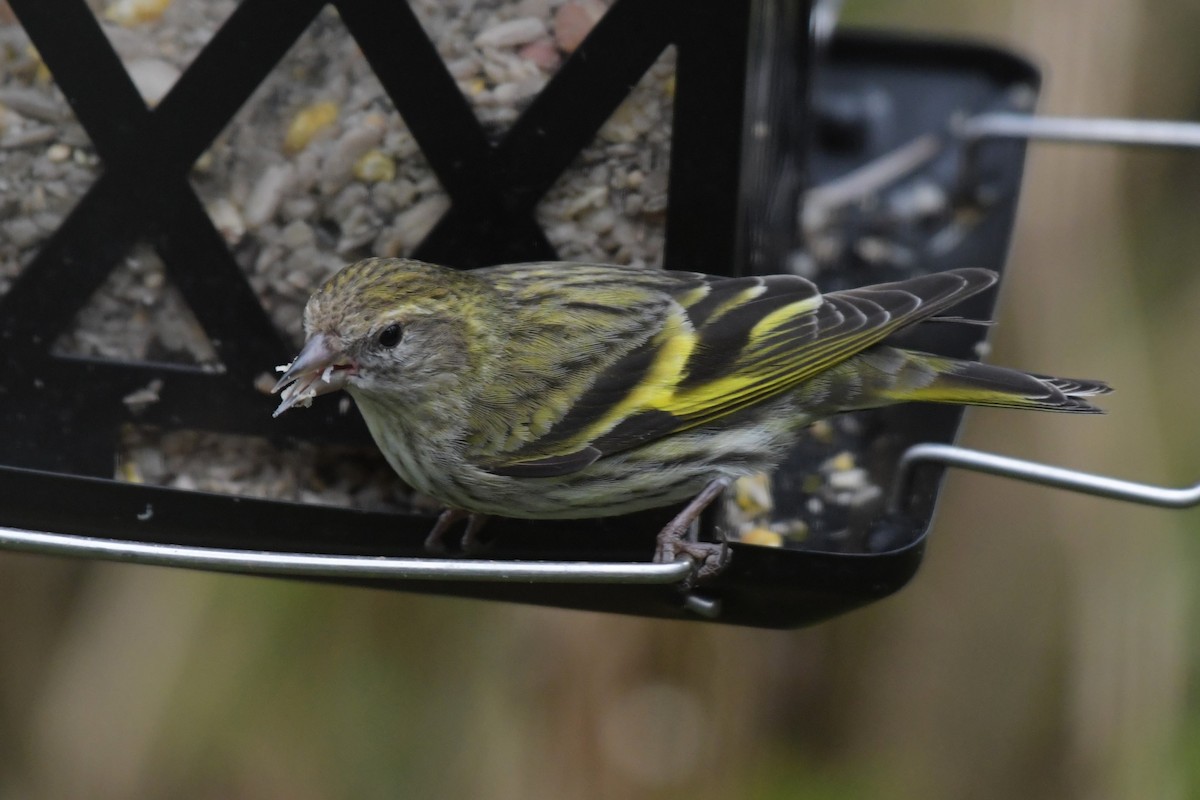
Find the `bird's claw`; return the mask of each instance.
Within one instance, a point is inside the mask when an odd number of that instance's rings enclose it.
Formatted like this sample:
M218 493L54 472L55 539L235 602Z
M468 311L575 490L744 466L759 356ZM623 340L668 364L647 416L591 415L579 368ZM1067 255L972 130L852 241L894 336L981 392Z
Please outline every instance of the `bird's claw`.
M671 530L670 526L659 534L657 547L654 559L655 563L672 563L683 558L692 561L693 569L683 583L683 589L689 589L698 583L702 583L715 577L725 569L729 562L731 553L726 542L717 543L692 541L688 539L686 531Z
M488 516L451 508L447 508L439 516L435 524L426 538L424 545L426 551L438 555L448 554L447 534L454 525L463 519L467 519L466 528L460 540L460 549L464 555L477 555L486 550L486 544L480 540L479 533L488 521Z
M692 533L694 524L698 521L703 510L730 485L731 480L726 475L713 480L658 533L655 563L671 563L684 556L693 562L693 570L684 583L684 588L689 589L697 583L712 579L727 567L730 555L727 543L723 540L719 543L698 542Z

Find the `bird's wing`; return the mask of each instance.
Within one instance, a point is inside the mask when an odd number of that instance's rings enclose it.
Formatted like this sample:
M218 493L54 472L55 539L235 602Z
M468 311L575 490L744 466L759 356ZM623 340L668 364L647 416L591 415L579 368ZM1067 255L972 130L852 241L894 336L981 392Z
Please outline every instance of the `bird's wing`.
M788 275L724 278L691 275L665 290L670 299L656 316L657 324L632 347L596 372L595 377L543 433L482 466L497 474L536 477L570 474L608 455L716 420L782 394L905 327L932 316L995 283L995 273L980 269L960 269L884 284L822 295L811 281Z

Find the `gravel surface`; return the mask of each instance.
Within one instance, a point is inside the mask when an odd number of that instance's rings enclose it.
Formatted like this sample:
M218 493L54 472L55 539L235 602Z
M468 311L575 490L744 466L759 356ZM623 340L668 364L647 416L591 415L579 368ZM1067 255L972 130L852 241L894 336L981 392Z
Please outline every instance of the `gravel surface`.
M371 255L409 255L450 204L406 127L332 8L325 10L195 166L191 180L275 323L295 341L300 342L300 312L311 289L346 262ZM649 265L661 264L674 54L669 50L540 205L537 216L562 256ZM103 168L88 140L19 26L0 14L0 220L0 294ZM542 88L564 58L605 9L600 2L417 0L413 6L489 134L499 135ZM120 0L93 5L109 38L149 105L158 101L235 6L231 0ZM163 270L151 249L135 248L96 300L97 309L79 320L90 335L72 334L61 346L72 353L141 358L153 347L129 343L122 324L142 311L172 302ZM195 346L187 360L205 358Z

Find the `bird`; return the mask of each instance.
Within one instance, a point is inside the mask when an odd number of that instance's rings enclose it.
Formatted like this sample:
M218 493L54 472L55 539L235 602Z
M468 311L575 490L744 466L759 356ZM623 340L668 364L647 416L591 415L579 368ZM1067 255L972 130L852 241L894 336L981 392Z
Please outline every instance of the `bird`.
M693 574L705 579L721 571L729 559L726 547L687 536L698 515L738 477L768 471L779 464L811 423L844 412L913 401L1101 414L1087 399L1111 391L1103 381L1058 378L906 349L889 341L906 328L947 317L942 312L996 284L997 273L980 267L936 271L899 281L824 293L813 282L792 273L733 277L597 263L534 262L461 270L404 258L370 258L343 267L313 293L304 310L305 344L272 389L283 394L275 416L329 392L349 391L385 459L407 485L445 505L426 542L435 551L456 522L467 519L464 544L472 543L488 516L580 520L687 503L656 537L655 561L692 560Z

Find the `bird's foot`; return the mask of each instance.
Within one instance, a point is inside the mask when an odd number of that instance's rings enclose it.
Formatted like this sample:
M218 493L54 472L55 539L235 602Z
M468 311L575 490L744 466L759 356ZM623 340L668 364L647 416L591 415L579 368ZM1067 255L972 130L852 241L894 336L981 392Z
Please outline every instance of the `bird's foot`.
M657 544L654 561L658 563L671 563L682 557L690 559L694 566L693 573L687 582L688 588L695 583L714 577L724 569L729 561L730 553L726 542L714 543L696 541L692 534L693 526L705 508L711 504L731 483L731 479L723 477L713 480L678 514L657 535Z
M702 582L719 574L728 565L730 553L726 542L717 543L688 541L685 533L683 537L677 537L675 533L663 531L659 535L655 559L656 563L671 563L682 557L690 559L694 566L693 572L687 581L687 589L697 582Z
M427 552L443 555L447 553L447 534L456 523L463 519L467 520L466 527L460 541L460 548L464 555L477 555L486 549L478 535L489 519L487 515L474 513L454 508L447 508L441 514L425 540L424 546Z

